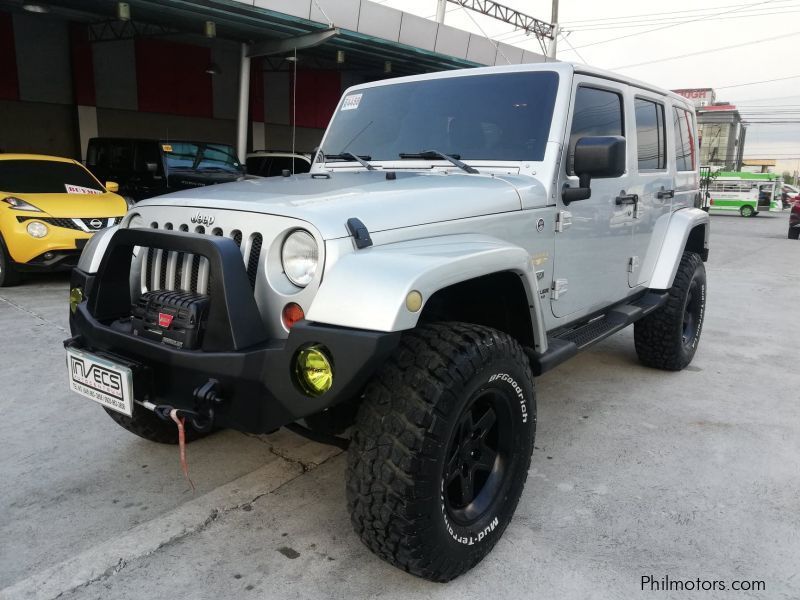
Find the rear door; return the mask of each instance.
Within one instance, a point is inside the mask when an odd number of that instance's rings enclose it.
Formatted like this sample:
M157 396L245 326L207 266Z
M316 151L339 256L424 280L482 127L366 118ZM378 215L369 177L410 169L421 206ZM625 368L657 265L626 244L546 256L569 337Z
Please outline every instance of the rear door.
M697 163L697 147L696 128L694 115L691 111L676 103L670 110L671 114L674 144L673 149L670 153L675 165L675 192L672 209L676 210L681 208L694 206L696 196L699 192L699 175Z
M666 114L664 97L638 89L632 99L635 125L635 155L636 185L630 189L639 196L634 208L632 223L632 245L628 275L629 286L634 287L646 283L651 277L668 225L675 188L674 175L668 164Z
M559 220L565 224L555 236L554 289L551 295L552 312L557 317L578 317L624 298L628 293L627 262L630 252L632 209L630 204L617 204L617 199L628 193L631 183L631 142L627 140L627 170L620 178L592 178L590 198L565 205L558 195ZM564 175L562 181L573 187L578 186L578 179L572 168L575 145L580 138L588 136L625 136L628 129L624 99L627 86L617 82L576 74L573 85L573 110L566 128L570 135L565 141Z

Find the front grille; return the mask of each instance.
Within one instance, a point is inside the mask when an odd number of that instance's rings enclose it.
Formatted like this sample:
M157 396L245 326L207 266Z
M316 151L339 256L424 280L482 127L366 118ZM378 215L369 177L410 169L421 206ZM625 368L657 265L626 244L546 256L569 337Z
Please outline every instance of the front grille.
M59 218L47 217L25 216L18 216L17 219L20 223L30 220L35 220L57 227L81 231L90 232L98 231L104 228L117 225L121 222L122 217L115 217L77 218Z
M144 255L142 260L141 285L143 292L162 290L177 290L203 294L207 294L210 287L211 276L208 258L177 251L162 250L153 248L142 248ZM196 227L195 232L202 235L211 235L231 238L243 252L243 260L251 287L255 288L263 242L263 234L255 233L250 235L249 242L243 249L243 234L239 229L226 232L216 226L211 232L201 227ZM152 222L151 227L155 229L188 231L190 227L186 224L175 225L169 222L163 223Z

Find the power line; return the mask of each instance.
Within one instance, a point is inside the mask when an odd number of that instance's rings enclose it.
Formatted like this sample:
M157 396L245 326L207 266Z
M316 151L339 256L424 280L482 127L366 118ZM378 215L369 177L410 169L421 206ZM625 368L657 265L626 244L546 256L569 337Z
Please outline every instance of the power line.
M791 79L800 78L800 74L793 75L779 78L750 82L729 85L723 86L717 86L713 88L714 90L727 89L738 87L741 87L759 84L786 80Z
M679 59L694 56L726 50L740 48L749 46L778 40L789 37L800 35L800 31L794 32L778 36L772 36L767 38L710 49L669 57L648 61L615 67L614 66L613 70L625 69Z
M705 20L709 18L740 11L743 8L739 8L714 14L706 15L678 23L670 24L640 32L633 33L606 40L603 40L575 47L575 51L588 47L612 42L624 39L670 28L689 23ZM764 0L762 1L749 6L756 6L771 3L778 0Z
M600 26L564 27L570 31L584 32L608 30L631 29L644 27L659 23L668 23L681 24L686 22L684 17L662 19L643 21ZM752 19L759 17L790 14L794 14L800 11L797 10L800 5L789 5L784 7L786 10L771 11L765 12L758 10L741 14L725 16L721 16L714 19L716 21L732 20L745 18Z
M629 19L637 17L643 17L687 13L695 15L701 12L712 12L724 8L748 7L753 5L752 1L747 3L724 5L699 9L697 8L673 11L669 11L650 13L640 13L640 14L611 17L584 19L580 20L562 22L563 25L571 25L580 23ZM774 0L777 2L786 2L790 0Z
M567 35L561 34L562 39L569 45L569 47L573 49L578 57L584 64L588 64L588 63L583 57L572 45L568 39Z

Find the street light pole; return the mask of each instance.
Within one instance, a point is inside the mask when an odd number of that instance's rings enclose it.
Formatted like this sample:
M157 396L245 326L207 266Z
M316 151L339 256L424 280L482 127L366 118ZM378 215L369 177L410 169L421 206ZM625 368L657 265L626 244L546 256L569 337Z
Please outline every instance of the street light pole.
M447 0L437 0L437 4L436 19L437 22L443 24L444 22L446 10Z
M559 0L552 0L551 18L551 22L553 25L553 38L549 45L547 54L548 58L556 59L557 47L557 41L560 29L558 22L558 18Z

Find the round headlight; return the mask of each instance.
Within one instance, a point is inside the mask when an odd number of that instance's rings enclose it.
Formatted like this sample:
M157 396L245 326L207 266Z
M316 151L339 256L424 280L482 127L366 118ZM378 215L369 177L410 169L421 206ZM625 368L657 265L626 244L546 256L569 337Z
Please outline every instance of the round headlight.
M29 235L35 238L43 238L48 234L48 230L47 226L43 223L36 221L30 221L26 228Z
M287 237L283 244L281 255L283 269L286 275L293 284L300 287L305 287L313 280L318 264L318 247L314 238L309 232L302 230L296 230Z

